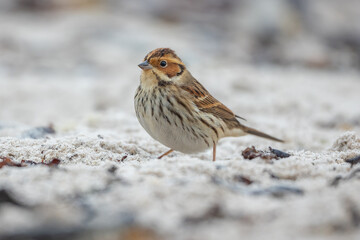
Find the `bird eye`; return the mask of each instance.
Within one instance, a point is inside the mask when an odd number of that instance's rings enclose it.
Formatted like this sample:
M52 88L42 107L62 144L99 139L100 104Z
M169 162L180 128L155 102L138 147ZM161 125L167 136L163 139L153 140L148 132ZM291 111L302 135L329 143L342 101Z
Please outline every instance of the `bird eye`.
M164 68L165 67L167 66L167 62L163 60L163 61L160 62L160 66Z

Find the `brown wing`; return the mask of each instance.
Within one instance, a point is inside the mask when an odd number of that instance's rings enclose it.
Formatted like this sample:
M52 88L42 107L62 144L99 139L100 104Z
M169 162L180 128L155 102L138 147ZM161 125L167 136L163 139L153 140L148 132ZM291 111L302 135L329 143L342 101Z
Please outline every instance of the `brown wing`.
M223 120L227 124L230 129L235 127L239 127L240 124L236 118L236 115L232 111L219 101L212 96L197 80L193 79L180 87L189 93L193 96L193 100L195 104L198 108L201 111L212 114L217 117Z
M191 94L193 97L193 101L200 111L212 114L217 117L221 119L225 122L229 129L236 128L241 128L244 132L261 137L269 139L276 141L283 142L283 140L279 139L267 134L252 128L245 126L238 122L237 117L241 118L233 113L230 109L216 99L195 79L191 75L190 81L186 81L186 83L180 86L184 90Z

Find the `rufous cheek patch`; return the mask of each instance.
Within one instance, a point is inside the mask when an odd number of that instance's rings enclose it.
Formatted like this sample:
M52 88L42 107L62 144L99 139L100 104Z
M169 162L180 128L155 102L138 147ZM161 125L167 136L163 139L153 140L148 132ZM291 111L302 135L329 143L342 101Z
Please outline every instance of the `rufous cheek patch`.
M172 64L167 65L169 66L167 67L162 71L170 78L171 78L175 76L181 71L180 67L176 64L171 63Z

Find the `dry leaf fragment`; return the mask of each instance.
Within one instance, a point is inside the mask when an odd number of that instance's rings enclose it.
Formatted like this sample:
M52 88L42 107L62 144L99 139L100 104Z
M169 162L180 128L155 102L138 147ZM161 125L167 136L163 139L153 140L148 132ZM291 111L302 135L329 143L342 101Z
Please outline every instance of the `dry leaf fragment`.
M2 160L2 162L0 162L0 168L4 167L5 166L21 167L25 167L33 165L43 165L51 167L54 166L56 166L62 161L56 158L52 159L51 161L47 163L41 162L40 163L28 160L23 160L19 163L14 162L14 161L7 157L0 157L0 160Z

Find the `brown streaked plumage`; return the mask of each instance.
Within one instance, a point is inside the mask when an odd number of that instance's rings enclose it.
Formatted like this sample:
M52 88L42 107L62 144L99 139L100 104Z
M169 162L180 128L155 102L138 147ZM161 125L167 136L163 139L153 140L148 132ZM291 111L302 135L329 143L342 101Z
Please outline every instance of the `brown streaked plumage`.
M144 62L138 65L143 69L141 76L140 83L134 98L136 115L140 123L144 128L152 137L171 149L159 157L160 158L169 154L174 150L186 153L200 152L208 148L213 147L213 162L216 158L216 145L220 138L231 136L239 136L250 134L281 142L282 140L241 124L237 118L243 119L235 114L227 107L212 96L190 73L186 68L184 64L174 51L168 48L158 48L145 55Z

